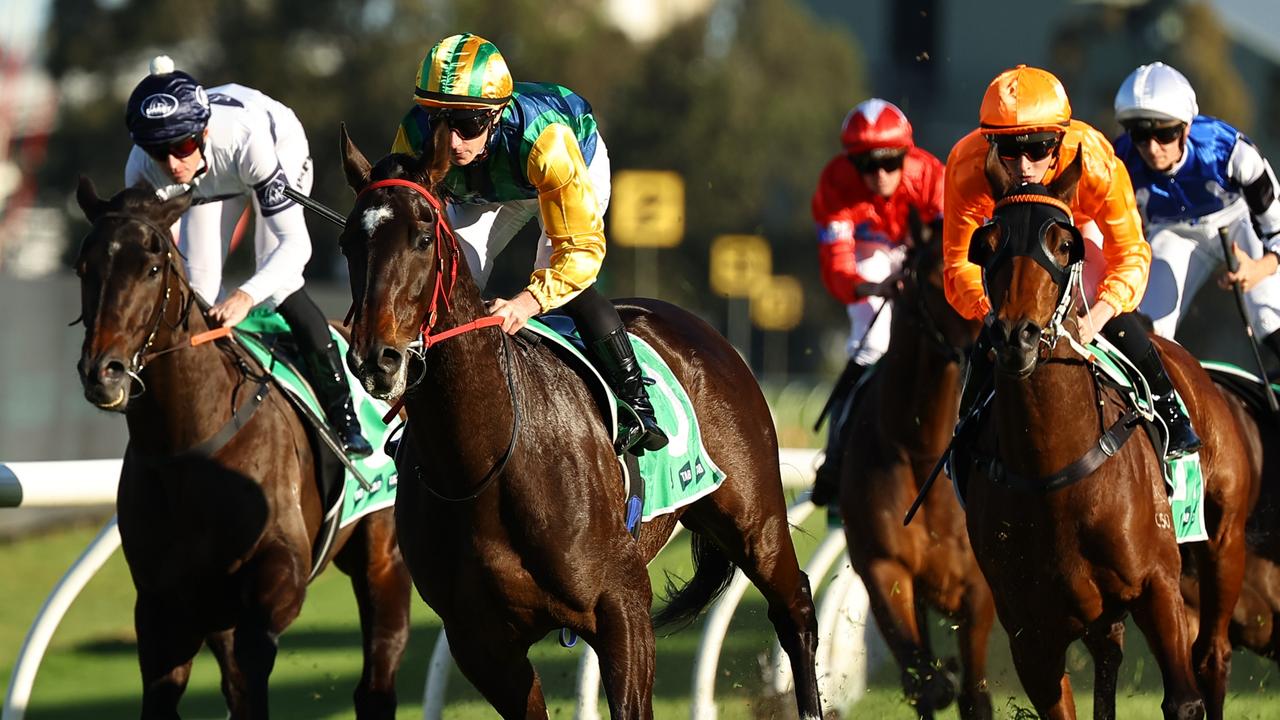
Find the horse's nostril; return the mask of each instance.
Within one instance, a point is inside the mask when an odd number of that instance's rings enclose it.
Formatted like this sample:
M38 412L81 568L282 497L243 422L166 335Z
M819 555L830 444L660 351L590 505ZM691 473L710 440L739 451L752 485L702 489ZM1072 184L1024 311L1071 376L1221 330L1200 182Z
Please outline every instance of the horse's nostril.
M126 369L124 363L119 360L111 360L100 366L100 376L102 380L118 380L124 377L126 373Z
M387 373L392 373L398 370L402 362L402 356L400 352L391 347L384 347L379 356L377 364L380 370Z

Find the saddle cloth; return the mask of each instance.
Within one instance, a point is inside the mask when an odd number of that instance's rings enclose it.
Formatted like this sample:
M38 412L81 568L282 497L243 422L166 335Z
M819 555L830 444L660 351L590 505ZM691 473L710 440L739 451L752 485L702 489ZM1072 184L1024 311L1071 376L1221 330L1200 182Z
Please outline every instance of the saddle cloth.
M320 488L326 511L322 530L313 556L315 560L312 577L318 572L337 531L376 511L394 505L397 479L394 461L382 451L390 429L381 421L390 405L370 396L343 363L355 410L363 433L374 449L370 456L363 458L347 458L346 464L326 451L316 460L321 469ZM285 319L273 309L257 308L236 327L234 336L270 373L275 385L281 389L317 433L329 433L324 414L311 387L298 368L303 366ZM349 347L345 339L330 326L330 335L344 358ZM317 447L326 448L326 443L316 442Z
M645 521L669 513L714 491L723 482L725 474L711 459L703 444L698 420L687 393L658 353L641 338L629 335L645 378L654 382L647 389L658 423L669 436L669 444L660 451L646 451L634 460L643 481L643 508L639 516ZM568 315L549 314L530 320L526 327L540 338L589 385L611 439L616 440L618 431L618 412L634 412L613 393L600 374L584 355L582 341ZM624 468L624 481L629 473Z

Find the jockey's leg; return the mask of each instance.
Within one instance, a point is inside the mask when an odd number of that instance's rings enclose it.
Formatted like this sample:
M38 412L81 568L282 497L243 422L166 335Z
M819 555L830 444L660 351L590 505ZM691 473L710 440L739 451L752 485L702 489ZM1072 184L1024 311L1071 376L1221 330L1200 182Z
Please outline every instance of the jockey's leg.
M1125 313L1115 317L1102 328L1102 335L1130 359L1142 374L1152 393L1156 412L1167 426L1169 434L1166 458L1174 458L1193 452L1201 446L1201 440L1192 427L1189 419L1178 403L1171 382L1155 347L1134 313Z
M624 441L623 448L636 444L647 450L658 450L667 445L668 438L657 423L642 375L642 371L625 328L615 307L593 287L589 287L564 305L563 309L575 322L585 344L610 386L619 397L636 411L641 423L640 428L621 428L637 436Z
M833 393L828 418L826 446L824 450L824 462L815 470L815 480L810 499L816 506L825 506L838 495L840 470L844 447L842 440L843 430L852 412L852 402L855 389L868 367L858 363L856 358L851 358L836 383Z
M365 457L372 453L372 447L363 436L353 405L339 348L329 335L329 326L322 313L302 288L289 295L276 308L289 324L303 360L305 371L331 427L339 438L347 455Z

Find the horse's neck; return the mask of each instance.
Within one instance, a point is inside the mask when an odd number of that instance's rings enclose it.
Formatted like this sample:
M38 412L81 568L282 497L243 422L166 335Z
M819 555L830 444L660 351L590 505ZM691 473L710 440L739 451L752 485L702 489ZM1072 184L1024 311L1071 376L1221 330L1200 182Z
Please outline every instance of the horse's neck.
M151 346L153 352L183 347L156 357L144 367L140 375L146 391L130 402L127 417L132 448L147 455L164 455L177 453L196 445L216 433L231 415L231 391L240 378L234 365L212 342L192 347L188 345L191 336L206 331L209 327L195 304L182 303L177 311L168 310ZM175 317L185 310L187 318Z
M1100 435L1100 414L1091 373L1086 362L1072 351L1064 349L1064 341L1054 353L1055 362L1042 362L1029 376L1018 378L996 372L993 405L1000 453L1013 470L1018 473L1045 475L1059 470L1065 463L1077 459Z
M886 433L908 447L918 445L925 449L940 444L945 446L957 416L961 375L959 364L944 356L926 337L920 323L908 320L905 316L895 312L889 347L878 369L883 375L880 400L893 411L881 413ZM935 432L940 427L944 432Z
M509 438L512 399L508 385L508 372L517 372L517 353L514 347L503 348L505 334L499 326L475 329L448 339L426 350L423 380L405 399L415 433L426 446L451 454L477 447L477 440L490 433L489 444L505 446ZM486 316L488 312L472 280L460 278L448 309L441 314L432 334L444 332Z

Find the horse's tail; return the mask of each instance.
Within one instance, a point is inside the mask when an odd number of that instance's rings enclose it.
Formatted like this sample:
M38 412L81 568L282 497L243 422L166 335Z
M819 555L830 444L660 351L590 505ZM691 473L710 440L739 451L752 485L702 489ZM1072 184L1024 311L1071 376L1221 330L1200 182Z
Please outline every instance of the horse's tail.
M683 580L668 574L663 595L664 607L652 616L654 627L659 628L678 624L680 629L694 621L699 614L727 588L734 576L735 567L716 544L702 534L693 534L691 548L695 574L681 587L677 584Z

